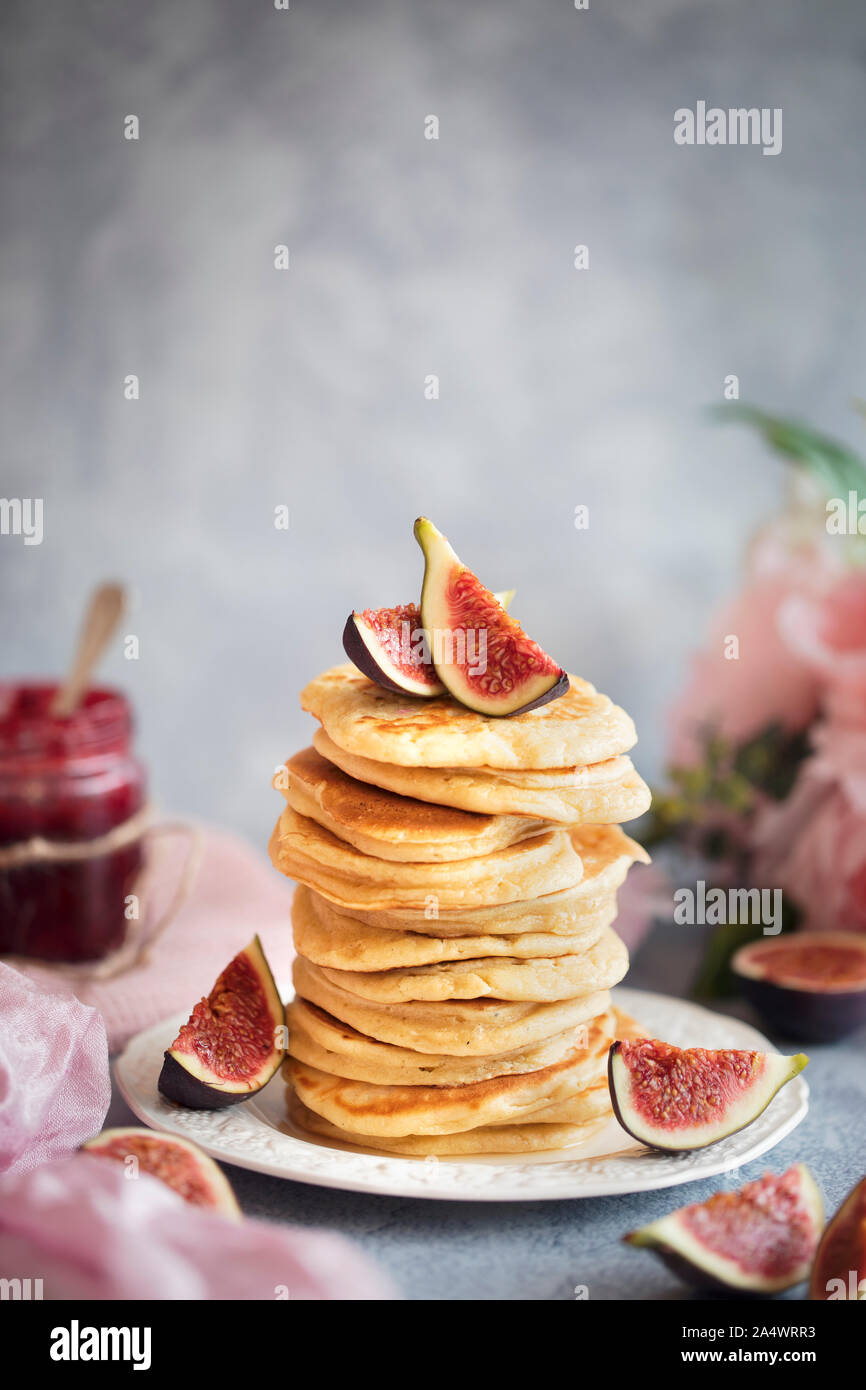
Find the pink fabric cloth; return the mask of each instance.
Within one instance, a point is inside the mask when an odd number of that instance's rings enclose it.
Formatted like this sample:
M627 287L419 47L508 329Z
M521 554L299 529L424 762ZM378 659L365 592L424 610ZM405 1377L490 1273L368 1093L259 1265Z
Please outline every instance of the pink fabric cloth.
M133 1034L169 1015L191 1009L201 996L206 995L227 963L257 932L280 988L288 986L293 951L290 918L292 884L273 869L268 860L240 838L212 827L202 827L205 848L191 894L143 963L121 975L104 981L67 977L38 962L15 962L27 975L52 991L75 996L96 1008L104 1018L111 1052L119 1051ZM179 837L153 845L154 870L150 911L160 911L168 903L183 871L189 844Z
M34 961L24 973L0 961L0 1174L0 1278L41 1279L44 1299L182 1299L352 1300L397 1298L394 1289L351 1243L327 1233L246 1221L238 1223L188 1204L164 1184L144 1173L131 1180L123 1166L71 1151L101 1130L110 1101L109 1044L116 1050L135 1032L173 1012L188 1013L236 952L257 932L279 983L287 984L292 951L289 911L292 889L261 856L229 834L208 830L199 874L189 899L142 965L105 982L64 976ZM184 865L185 843L159 848L151 911L169 899Z
M130 1181L121 1166L86 1154L77 1154L29 1173L0 1178L0 1272L4 1277L41 1278L43 1299L268 1300L360 1300L396 1298L393 1287L364 1256L343 1238L315 1230L287 1229L254 1221L236 1222L188 1204L158 1180L144 1173Z
M111 1097L106 1031L102 1020L96 1011L71 997L48 992L10 966L0 963L0 1172L22 1173L66 1153L101 1130Z

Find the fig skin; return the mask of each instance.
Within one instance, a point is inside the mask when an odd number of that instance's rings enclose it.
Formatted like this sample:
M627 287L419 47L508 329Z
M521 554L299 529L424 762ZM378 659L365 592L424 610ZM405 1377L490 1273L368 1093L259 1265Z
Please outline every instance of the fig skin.
M165 1052L163 1065L158 1081L158 1091L168 1099L189 1109L216 1110L247 1100L262 1090L277 1072L285 1056L285 1049L274 1040L266 1060L244 1082L228 1081L207 1068L195 1054L173 1047ZM230 965L241 956L245 956L253 968L260 990L268 1008L273 1026L272 1038L275 1040L277 1027L285 1027L285 1011L259 940L256 935L248 946L234 958ZM226 972L224 971L211 992L211 997Z
M811 1301L851 1301L852 1288L857 1301L866 1300L866 1178L863 1178L848 1194L825 1229L814 1259L810 1278L809 1297ZM850 1227L850 1236L860 1236L860 1250L848 1251L841 1268L828 1264L831 1243L837 1240L841 1229L845 1229L847 1223ZM846 1292L845 1299L831 1298L827 1283L840 1279ZM864 1292L860 1293L859 1288L862 1282Z
M511 713L515 715L523 714L543 706L557 699L566 694L570 687L570 681L567 673L562 669L555 684L537 698L529 703L522 705Z
M212 1084L195 1077L177 1058L171 1051L164 1052L164 1060L158 1083L158 1089L162 1095L185 1108L201 1110L219 1110L246 1100L263 1088L259 1086L252 1090L228 1091L218 1089ZM280 1066L278 1062L272 1076Z
M741 992L772 1031L779 1036L818 1042L834 1042L866 1024L866 942L852 933L814 933L810 932L778 937L779 951L809 947L833 949L834 943L844 941L864 953L864 981L847 989L836 988L830 981L813 980L809 986L772 978L772 943L764 940L741 947L732 958L731 968ZM759 963L750 958L765 953L765 959Z

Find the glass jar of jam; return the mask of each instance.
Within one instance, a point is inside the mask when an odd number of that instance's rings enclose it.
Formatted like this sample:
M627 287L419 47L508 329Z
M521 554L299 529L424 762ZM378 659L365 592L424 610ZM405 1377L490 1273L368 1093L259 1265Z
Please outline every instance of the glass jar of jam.
M130 901L143 861L145 770L132 751L132 714L125 696L106 688L90 689L73 715L58 720L50 711L55 685L0 683L0 952L53 961L74 962L100 959L121 946L138 906Z

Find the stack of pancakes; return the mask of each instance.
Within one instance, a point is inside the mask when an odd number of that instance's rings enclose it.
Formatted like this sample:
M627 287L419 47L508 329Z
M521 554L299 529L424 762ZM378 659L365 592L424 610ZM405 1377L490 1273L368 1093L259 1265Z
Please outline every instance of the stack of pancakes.
M646 811L650 793L625 754L637 739L629 716L575 676L568 693L545 706L511 718L485 718L446 696L423 700L386 691L346 664L325 672L304 689L301 704L321 721L312 746L290 759L274 780L288 802L270 841L272 863L299 883L293 904L295 999L288 1005L290 1110L297 1124L318 1135L389 1152L424 1155L541 1151L581 1143L604 1125L611 1114L606 1078L607 1051L618 1030L608 991L628 970L627 951L615 932L616 894L632 862L648 857L617 825Z

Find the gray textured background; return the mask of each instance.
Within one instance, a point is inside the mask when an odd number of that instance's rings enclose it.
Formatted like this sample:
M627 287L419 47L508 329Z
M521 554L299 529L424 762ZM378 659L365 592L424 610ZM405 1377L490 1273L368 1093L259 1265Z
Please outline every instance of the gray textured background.
M278 806L267 784L274 763L306 738L296 690L309 675L340 657L339 634L348 609L415 598L421 571L410 522L425 510L491 586L517 586L516 614L549 651L630 706L642 736L639 763L652 774L663 750L662 712L713 604L731 581L745 534L779 497L783 471L748 435L708 425L703 406L720 399L724 374L738 372L745 396L858 440L846 399L863 391L866 12L858 1L618 0L576 13L568 0L337 4L297 0L282 14L267 0L7 3L3 6L2 495L45 497L45 542L38 548L0 537L2 672L54 672L66 659L85 592L100 576L123 575L133 585L140 661L113 656L105 672L131 689L161 803L216 818L263 842ZM677 148L672 111L698 100L784 108L784 150L773 159L752 148ZM590 245L590 271L572 269L574 243ZM291 271L273 270L273 247L291 246ZM572 527L575 504L591 506L590 532ZM273 507L290 505L290 532L274 531ZM141 118L139 143L121 138L128 112ZM124 401L122 380L140 374L141 400ZM424 400L423 378L440 374L441 400ZM424 116L441 119L439 143L423 140Z

